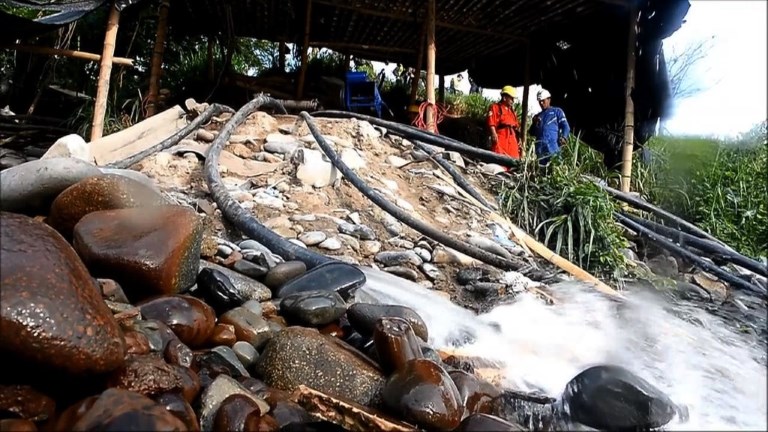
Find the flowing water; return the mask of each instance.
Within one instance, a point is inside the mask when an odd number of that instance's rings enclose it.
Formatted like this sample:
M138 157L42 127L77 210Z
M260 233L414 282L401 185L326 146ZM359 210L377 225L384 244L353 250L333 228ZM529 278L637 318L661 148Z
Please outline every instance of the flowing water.
M619 304L578 283L568 282L552 286L551 290L559 303L550 307L529 293L518 295L513 303L497 306L485 314L477 315L419 285L370 268L360 268L366 273L367 283L357 291L356 301L409 306L418 312L427 323L430 333L430 343L437 348L456 346L458 342L464 341L460 351L496 362L506 375L505 385L518 390L543 392L557 398L569 380L586 367L599 363L618 364L630 370L666 392L675 403L688 407L688 421L676 419L666 426L666 430L767 430L766 371L764 346L731 329L723 320L693 305L676 305L672 308L666 301L647 293L630 294L628 301Z

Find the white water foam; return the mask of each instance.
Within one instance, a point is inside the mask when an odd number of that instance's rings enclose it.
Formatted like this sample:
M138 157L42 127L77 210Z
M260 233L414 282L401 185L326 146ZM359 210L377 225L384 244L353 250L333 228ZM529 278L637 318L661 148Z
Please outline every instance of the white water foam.
M766 369L757 359L765 355L759 348L750 345L744 336L732 331L720 319L694 307L677 306L674 316L657 297L634 294L622 306L578 283L562 283L551 288L559 303L550 307L529 293L520 294L512 304L502 305L479 317L419 285L370 268L361 267L369 281L356 294L357 301L404 305L415 309L428 324L432 346L448 347L461 328L475 335L475 341L462 347L461 351L497 362L506 371L506 385L521 390L541 390L556 398L571 378L587 367L599 363L617 364L627 368L667 393L673 401L688 408L690 418L685 423L676 419L664 428L670 430L767 430ZM694 324L675 315L692 317Z

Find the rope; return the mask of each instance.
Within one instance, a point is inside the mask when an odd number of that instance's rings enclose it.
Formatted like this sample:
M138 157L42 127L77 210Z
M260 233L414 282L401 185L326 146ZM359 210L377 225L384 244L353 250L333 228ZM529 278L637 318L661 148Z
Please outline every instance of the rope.
M425 121L427 108L431 105L434 107L435 116L434 123L434 129L432 132L439 135L437 125L442 122L447 113L447 109L443 105L437 104L433 104L428 101L425 101L419 105L419 115L413 120L412 125L420 129L424 130L428 130L428 126Z

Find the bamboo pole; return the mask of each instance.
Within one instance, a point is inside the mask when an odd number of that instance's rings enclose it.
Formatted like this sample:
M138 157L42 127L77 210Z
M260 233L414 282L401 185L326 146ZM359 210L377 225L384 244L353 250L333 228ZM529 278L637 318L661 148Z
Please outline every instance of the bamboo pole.
M0 44L0 49L5 49L32 53L35 54L66 57L92 61L100 62L102 57L100 54L91 53L74 50L45 47L20 44ZM128 66L133 68L133 59L121 57L112 57L111 61L113 65Z
M411 91L409 101L411 106L415 104L418 91L418 84L420 80L422 66L424 58L424 53L426 46L426 30L427 26L425 21L419 37L419 46L417 54L416 64L414 66L415 73L411 83Z
M439 103L444 104L445 102L445 76L443 75L439 75L438 78L438 93L437 98L439 102Z
M304 95L304 89L308 64L308 53L310 38L311 12L312 8L312 0L307 0L304 34L301 56L301 63L300 72L297 85L296 99L301 100Z
M214 41L212 36L207 36L207 73L208 81L213 82L215 78L214 55Z
M160 78L162 74L162 69L163 57L168 26L168 16L170 0L162 0L159 6L157 32L151 59L151 67L147 100L146 117L151 117L156 113L160 83Z
M426 120L427 130L435 133L436 129L435 119L436 121L435 102L435 87L434 83L436 54L435 31L436 9L436 0L427 0L427 63L426 67L427 71L426 82L426 95L428 104L426 112Z
M106 113L107 101L109 90L112 61L115 48L115 43L118 30L120 13L115 4L113 3L110 10L104 42L103 52L101 57L99 74L96 98L94 104L94 114L91 131L90 142L99 139L103 134L103 126Z
M521 141L520 145L521 157L527 144L527 137L528 133L527 129L528 123L529 99L530 87L530 59L531 53L530 42L526 40L525 49L524 80L524 85L522 103L522 118L520 119L521 123Z
M285 72L285 68L286 64L285 62L286 58L286 44L284 41L280 41L278 45L278 51L279 49L278 58L278 68L279 68L281 72Z
M632 91L634 87L635 73L637 25L637 11L634 5L629 5L629 26L627 52L627 63L625 97L626 102L625 111L625 120L624 141L622 151L621 186L620 188L622 192L629 192L632 173L632 166L634 135L634 104L632 98Z

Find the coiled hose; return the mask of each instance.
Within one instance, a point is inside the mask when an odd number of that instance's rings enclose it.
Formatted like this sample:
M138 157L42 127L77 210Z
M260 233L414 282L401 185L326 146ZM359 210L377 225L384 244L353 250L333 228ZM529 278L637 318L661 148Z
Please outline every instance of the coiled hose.
M523 264L507 259L479 248L466 242L456 239L413 217L405 211L394 205L382 197L372 189L345 164L327 142L315 124L311 116L306 112L302 112L298 115L304 120L318 145L336 168L345 176L353 186L375 204L385 211L413 229L439 243L449 247L489 265L505 270L521 270Z
M249 115L263 106L267 106L277 109L283 114L287 113L282 105L273 98L260 95L239 109L224 126L212 143L204 165L204 172L210 193L225 218L231 222L234 226L249 237L263 244L275 253L287 260L298 260L304 262L307 267L312 268L336 260L291 243L261 224L246 211L230 195L223 183L218 168L220 153L229 138L236 128L246 120Z
M106 165L107 168L123 169L128 168L153 154L169 148L175 145L187 136L195 131L214 116L218 115L225 112L230 113L235 113L233 109L227 106L219 104L211 104L206 110L201 113L189 124L157 144L138 153L128 158Z
M694 254L675 244L671 241L619 213L614 213L614 218L618 220L621 224L656 243L661 247L676 255L689 261L698 267L709 272L727 282L733 287L753 292L765 296L766 294L766 287L761 287L748 282L702 259Z
M312 116L336 118L354 118L368 122L388 129L403 137L413 140L419 140L425 143L441 147L458 152L463 155L470 156L488 163L494 163L506 167L514 167L519 166L520 162L516 159L490 151L473 147L466 144L460 141L421 130L412 126L393 122L362 114L342 111L328 110L312 112Z

